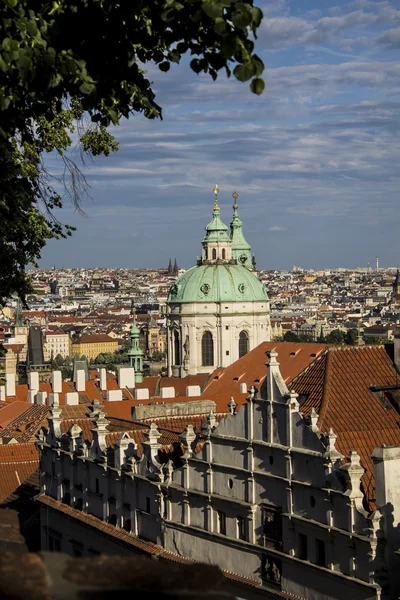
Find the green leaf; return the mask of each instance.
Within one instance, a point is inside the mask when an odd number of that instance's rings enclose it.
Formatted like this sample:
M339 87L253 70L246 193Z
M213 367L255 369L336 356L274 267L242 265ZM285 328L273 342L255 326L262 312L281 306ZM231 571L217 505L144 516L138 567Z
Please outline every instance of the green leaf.
M226 24L225 20L221 17L218 17L215 19L214 30L216 33L221 35L221 34L225 33L226 29Z
M4 0L5 4L6 4L10 7L14 8L17 5L18 1L19 0Z
M170 67L170 63L168 61L164 61L158 65L158 67L162 72L166 72L169 71Z
M263 92L265 87L265 83L263 79L259 78L254 78L251 83L250 86L250 90L255 94L259 95Z
M220 53L213 53L208 56L208 59L209 63L213 69L218 70L225 66L226 60Z
M79 89L82 94L88 95L92 93L94 91L95 87L93 84L86 82L85 82L80 85Z
M222 5L218 2L205 1L202 5L203 10L210 18L215 19L219 17L222 17L223 13L223 9Z
M247 11L237 12L233 13L232 18L232 22L236 28L244 29L251 24L252 20L252 17L251 12L246 10Z
M255 76L257 77L262 74L262 73L264 70L264 64L262 60L256 55L253 55L251 59L253 65L255 69Z
M234 76L240 81L243 82L247 81L252 78L255 74L255 69L253 64L249 61L242 64L237 65L233 71Z
M193 59L190 64L191 69L196 73L200 73L203 69L204 67L204 59Z
M258 7L252 7L252 16L253 22L257 28L258 27L259 27L261 23L263 17L263 13L261 9Z
M237 39L235 34L225 34L222 39L221 46L221 52L224 58L229 60L236 53L237 47Z
M38 30L36 22L34 20L30 20L28 23L27 28L28 33L33 37L35 37L37 34Z

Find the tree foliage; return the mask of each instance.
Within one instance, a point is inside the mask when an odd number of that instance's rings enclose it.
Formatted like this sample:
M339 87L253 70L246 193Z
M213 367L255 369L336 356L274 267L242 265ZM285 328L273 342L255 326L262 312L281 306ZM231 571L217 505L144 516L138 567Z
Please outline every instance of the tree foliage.
M286 331L283 337L283 340L286 342L299 342L299 337L292 331Z
M341 344L344 342L345 334L342 330L338 329L333 329L326 337L326 342L329 344Z
M192 56L190 66L195 73L206 72L215 80L221 70L241 81L250 81L251 91L259 95L264 89L262 60L254 53L254 40L263 15L251 0L47 0L0 0L0 168L0 254L2 261L0 284L0 306L15 291L23 300L32 289L24 271L29 263L35 265L48 239L70 236L74 229L57 221L54 210L63 206L58 184L62 184L76 206L87 189L85 181L68 151L75 139L83 156L107 155L117 150L118 145L106 128L135 113L141 113L148 118L160 118L162 113L145 70L149 62L165 73L186 54ZM42 155L54 152L63 160L63 174L59 177L46 171Z
M355 344L356 341L358 336L358 330L354 328L350 329L349 328L345 335L344 340L346 344L350 344L351 345Z

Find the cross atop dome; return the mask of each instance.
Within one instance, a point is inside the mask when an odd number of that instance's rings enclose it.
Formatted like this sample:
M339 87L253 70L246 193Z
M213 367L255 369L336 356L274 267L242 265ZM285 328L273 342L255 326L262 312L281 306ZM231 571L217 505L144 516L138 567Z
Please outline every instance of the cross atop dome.
M239 194L235 191L232 195L232 196L234 200L233 209L236 211L238 208L237 200L239 196Z

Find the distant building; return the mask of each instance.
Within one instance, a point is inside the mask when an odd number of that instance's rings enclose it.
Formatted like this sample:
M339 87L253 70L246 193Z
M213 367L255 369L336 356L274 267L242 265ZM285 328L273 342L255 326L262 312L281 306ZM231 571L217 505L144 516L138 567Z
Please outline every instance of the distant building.
M54 359L57 355L61 355L64 358L70 355L70 339L68 334L61 330L57 330L53 331L50 330L45 332L45 352L49 360Z
M71 342L71 352L73 356L86 356L88 360L96 358L99 354L110 353L115 353L118 349L119 343L117 339L113 339L111 336L103 334L84 334L79 338Z

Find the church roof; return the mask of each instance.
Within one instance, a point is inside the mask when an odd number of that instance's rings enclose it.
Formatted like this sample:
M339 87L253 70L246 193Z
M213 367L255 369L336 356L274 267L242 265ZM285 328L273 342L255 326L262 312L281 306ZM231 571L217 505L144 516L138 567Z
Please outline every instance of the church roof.
M267 302L268 298L265 287L254 274L242 265L225 264L203 264L193 267L187 271L171 286L168 302L183 302L187 303L198 302L241 302L246 301Z

